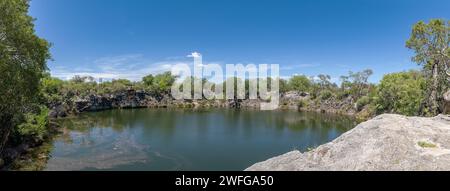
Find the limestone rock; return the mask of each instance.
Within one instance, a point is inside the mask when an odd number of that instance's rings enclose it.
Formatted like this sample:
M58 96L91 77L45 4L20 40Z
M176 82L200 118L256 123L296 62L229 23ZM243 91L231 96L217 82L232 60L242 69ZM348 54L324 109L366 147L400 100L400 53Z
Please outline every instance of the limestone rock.
M304 92L293 91L289 91L285 93L283 93L285 94L281 96L284 98L290 100L299 100L309 95L308 93Z
M444 94L444 106L443 113L446 114L450 114L450 90L448 91Z
M450 116L441 115L432 118L416 117L408 117L392 114L384 114L362 123L353 129L345 133L333 141L323 145L311 151L304 153L298 151L294 151L253 165L246 170L252 171L265 170L286 170L290 171L301 170L450 170Z

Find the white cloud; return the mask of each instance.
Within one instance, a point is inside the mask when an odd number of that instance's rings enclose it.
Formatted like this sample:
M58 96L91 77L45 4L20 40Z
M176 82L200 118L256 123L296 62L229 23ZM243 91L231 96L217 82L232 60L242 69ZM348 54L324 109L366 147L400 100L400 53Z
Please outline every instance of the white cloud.
M193 52L189 55L186 56L192 58L197 58L201 57L201 54L198 52Z
M143 76L150 74L154 74L172 70L170 66L180 63L175 61L167 62L155 62L153 63L147 60L141 55L134 54L132 55L125 55L110 57L104 57L97 59L75 68L69 68L60 66L56 67L51 70L51 74L56 77L63 79L71 79L72 77L77 75L82 76L91 76L97 79L102 78L103 80L122 79L128 79L134 81L141 80Z
M67 80L72 78L77 75L82 76L92 76L98 81L101 77L103 81L108 81L114 79L128 79L134 81L140 81L145 76L149 74L158 74L167 71L171 71L172 67L178 64L185 64L192 67L194 62L193 59L186 59L186 57L171 57L174 59L166 59L162 61L151 61L141 54L127 54L117 56L103 57L89 61L83 64L80 64L75 67L71 67L57 66L51 67L51 74L56 77ZM217 64L223 67L223 74L214 74L221 79L225 79L233 76L226 75L225 63L221 62L203 62L200 66L205 66L209 64ZM299 64L294 67L311 67L318 66L318 64ZM187 56L191 58L201 56L199 52L194 52ZM279 78L286 79L292 77L292 75L287 75L283 76ZM253 63L237 63L245 66L249 64L255 64ZM293 75L304 75L301 73L295 73ZM258 63L254 65L258 67ZM284 67L280 66L281 70ZM192 72L193 68L191 68Z

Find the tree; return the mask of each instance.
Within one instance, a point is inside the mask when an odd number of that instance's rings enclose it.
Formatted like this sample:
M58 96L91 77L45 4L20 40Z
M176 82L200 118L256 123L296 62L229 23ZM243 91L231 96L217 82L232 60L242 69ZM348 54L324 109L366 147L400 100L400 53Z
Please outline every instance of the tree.
M443 95L449 88L449 84L448 77L450 65L450 51L449 47L450 39L450 21L447 21L439 19L432 19L428 24L422 21L419 22L414 25L412 30L410 39L405 43L407 48L414 50L415 54L411 59L418 64L423 66L423 70L427 81L427 96L422 105L422 113L425 114L435 115L441 112L443 108Z
M416 71L410 71L406 72L393 73L385 75L381 81L378 87L377 104L377 109L382 112L388 112L399 113L405 115L419 115L419 109L420 103L423 101L425 81L422 74Z
M303 91L301 92L309 91L312 85L311 81L306 76L302 75L296 75L289 79L289 80L288 84L290 88L291 89L297 91Z
M60 79L52 77L51 77L49 73L47 73L41 80L41 92L45 93L46 94L57 94L60 89L62 88L64 81Z
M159 93L169 93L171 87L175 81L176 79L177 78L170 73L172 72L163 72L165 73L155 75L153 81L153 90L154 90Z
M374 72L370 69L367 69L360 72L352 73L350 75L353 80L353 83L355 87L356 97L357 98L359 98L365 94L369 93L368 92L364 92L364 90L368 89L369 86L368 79L373 73Z
M279 82L279 91L280 93L284 93L290 90L289 89L289 88L287 80L284 79L280 79Z
M318 82L319 85L322 89L331 87L331 83L332 84L330 80L331 80L331 76L330 75L320 74L318 76L319 79Z
M151 75L148 75L144 77L143 77L142 81L144 84L145 85L149 87L149 86L153 85L154 78L153 75L149 74Z
M83 76L75 75L75 77L74 75L70 81L72 81L74 83L79 83L90 82L94 82L94 77L90 76Z
M60 94L63 88L64 82L64 81L57 78L51 77L49 73L46 73L44 77L41 80L40 92L43 100L41 102L45 104L52 103L56 103L62 101L62 97Z
M340 78L342 82L341 87L342 91L348 91L348 93L352 95L355 99L359 99L362 96L368 93L369 84L368 79L373 73L372 69L368 69L358 72L354 72L350 71L348 76L341 76Z
M0 154L1 154L11 132L16 127L19 122L18 120L22 115L30 104L36 102L36 98L39 92L40 80L47 68L46 62L50 57L49 49L50 44L45 40L36 36L33 23L33 18L28 15L29 0L0 0L0 82Z

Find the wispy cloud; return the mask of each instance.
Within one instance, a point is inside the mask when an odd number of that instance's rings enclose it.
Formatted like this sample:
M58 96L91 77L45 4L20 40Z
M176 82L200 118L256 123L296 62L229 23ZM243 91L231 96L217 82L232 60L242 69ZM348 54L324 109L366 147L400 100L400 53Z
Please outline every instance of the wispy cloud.
M304 68L311 68L318 67L321 65L317 63L306 63L304 64L297 64L287 65L280 67L280 70L292 70Z
M103 81L115 79L128 79L134 81L138 81L148 74L158 74L167 71L171 71L173 66L180 64L185 64L191 67L194 66L193 58L201 56L199 52L194 52L186 56L174 57L160 61L152 61L141 54L129 54L114 56L103 57L95 59L89 60L75 67L59 66L51 67L51 74L56 77L67 80L72 78L77 75L80 76L92 76L98 81L101 77ZM199 66L203 67L209 64L216 64L222 66L223 74L214 74L215 77L224 80L229 77L234 77L234 75L225 75L226 69L225 65L228 63L220 62L204 62ZM298 65L280 66L280 70L289 70L293 71L308 67L317 67L321 64L296 64ZM292 75L279 76L284 79L292 78ZM258 67L258 64L252 63L235 63L244 65L253 64ZM300 75L296 73L293 75Z
M52 68L51 73L54 76L63 79L69 79L76 75L83 76L91 76L97 79L102 78L105 80L109 80L122 78L127 79L134 81L138 81L144 76L149 74L153 74L160 73L166 71L170 71L172 65L178 64L181 62L173 61L149 62L143 55L135 54L130 54L128 55L124 55L109 57L103 57L89 62L83 66L79 66L75 68L59 67Z

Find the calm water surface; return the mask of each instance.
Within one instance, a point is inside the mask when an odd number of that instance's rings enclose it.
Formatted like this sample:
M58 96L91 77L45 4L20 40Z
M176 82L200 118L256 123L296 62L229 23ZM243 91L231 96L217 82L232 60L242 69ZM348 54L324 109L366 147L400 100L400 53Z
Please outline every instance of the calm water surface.
M158 109L134 109L130 110L111 110L99 112L85 113L75 118L65 119L60 122L66 131L53 142L54 147L45 170L242 170L257 162L297 149L303 151L332 140L356 125L354 121L346 117L342 116L290 111L266 111L222 109L202 111Z

